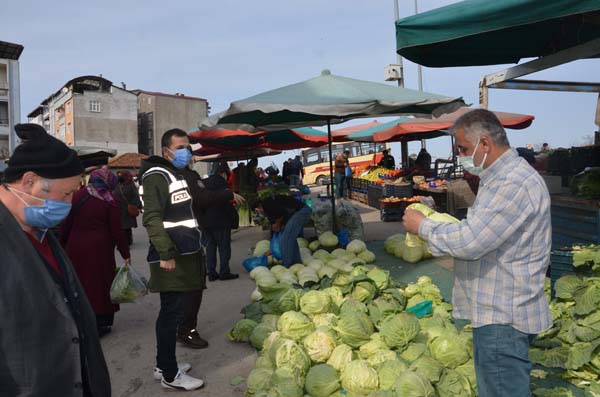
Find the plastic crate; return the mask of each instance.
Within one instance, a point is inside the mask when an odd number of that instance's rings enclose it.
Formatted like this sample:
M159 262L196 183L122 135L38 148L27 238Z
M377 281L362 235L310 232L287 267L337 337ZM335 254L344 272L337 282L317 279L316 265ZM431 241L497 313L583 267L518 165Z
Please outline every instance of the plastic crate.
M404 209L402 208L382 208L380 211L380 219L384 222L401 221L404 213Z
M414 192L412 185L398 185L384 184L383 186L382 195L385 197L412 197Z
M554 286L556 281L563 276L569 274L576 274L588 277L594 275L590 267L591 266L583 266L576 268L573 265L573 254L571 251L563 250L553 250L551 253L550 274L551 282L551 295L554 299L555 291Z
M554 250L565 246L569 247L578 244L600 244L600 210L598 207L598 201L586 200L571 196L553 195L551 205L552 241Z
M382 195L382 187L377 185L369 185L368 190L368 200L367 204L372 207L375 208L379 209L379 201Z

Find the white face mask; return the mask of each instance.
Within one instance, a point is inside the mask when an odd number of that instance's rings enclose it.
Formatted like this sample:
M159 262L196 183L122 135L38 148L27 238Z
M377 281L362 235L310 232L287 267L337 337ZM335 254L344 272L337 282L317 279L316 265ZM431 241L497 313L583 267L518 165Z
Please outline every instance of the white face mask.
M474 175L478 175L484 170L483 166L487 158L487 153L485 153L482 161L480 165L476 166L474 163L474 156L478 147L480 141L479 138L475 147L472 155L468 156L458 157L458 163L462 166L464 170Z

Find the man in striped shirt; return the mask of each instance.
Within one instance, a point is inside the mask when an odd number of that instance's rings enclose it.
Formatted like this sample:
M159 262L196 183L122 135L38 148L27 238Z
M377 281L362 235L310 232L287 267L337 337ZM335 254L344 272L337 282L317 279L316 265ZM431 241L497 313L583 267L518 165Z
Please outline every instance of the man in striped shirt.
M549 329L553 324L543 287L551 248L550 199L545 183L538 173L510 147L505 131L495 115L487 110L476 109L458 119L453 129L459 154L459 161L465 170L481 177L478 195L465 220L459 223L439 223L426 219L419 211L407 210L403 219L406 230L427 240L433 256L451 255L454 259L453 316L457 318L470 320L473 326L474 358L479 396L483 397L496 396L529 396L531 364L528 357L529 344L536 334Z

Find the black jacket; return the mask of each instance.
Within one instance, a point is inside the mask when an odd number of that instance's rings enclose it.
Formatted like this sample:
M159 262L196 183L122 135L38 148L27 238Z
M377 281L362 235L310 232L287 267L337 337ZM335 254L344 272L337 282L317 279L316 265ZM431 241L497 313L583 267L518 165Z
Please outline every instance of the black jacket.
M95 315L78 280L70 261L51 231L46 234L63 274L62 278L56 276L33 246L8 209L0 202L0 249L3 253L2 262L2 276L0 280L0 318L2 322L0 329L0 396L75 397L84 396L84 383L88 390L87 395L102 397L111 396L111 388L109 375L97 333Z
M262 200L262 205L265 215L273 225L279 218L283 218L284 225L291 217L296 212L305 207L305 204L291 196L280 195L276 195L273 197L266 198Z
M239 217L237 211L230 201L233 199L233 194L228 187L227 181L219 175L213 175L203 181L205 188L209 192L212 199L211 203L205 212L203 223L203 227L213 229L217 228L232 229L236 229L239 225Z

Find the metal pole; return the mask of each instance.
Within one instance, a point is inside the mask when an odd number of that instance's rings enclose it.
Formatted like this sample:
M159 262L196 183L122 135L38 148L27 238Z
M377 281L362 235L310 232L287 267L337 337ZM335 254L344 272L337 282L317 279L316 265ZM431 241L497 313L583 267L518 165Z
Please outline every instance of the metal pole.
M397 53L397 63L399 66L400 79L398 81L398 86L400 87L404 87L403 61L401 55ZM399 11L398 0L394 0L394 5L395 21L399 20Z
M419 91L423 91L422 74L422 67L419 63L418 68L418 81ZM418 14L418 0L414 0L414 6L415 14Z
M330 120L328 117L327 121L328 143L329 158L330 178L330 185L331 189L330 192L331 196L332 214L332 231L335 235L336 231L336 221L335 217L336 213L335 209L334 180L333 162L332 155L332 136L331 129Z

